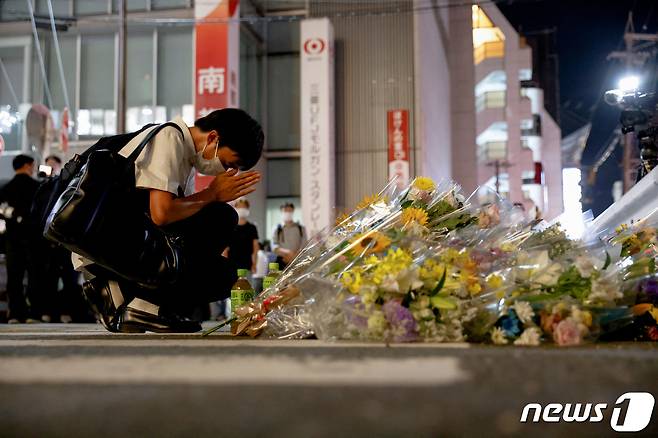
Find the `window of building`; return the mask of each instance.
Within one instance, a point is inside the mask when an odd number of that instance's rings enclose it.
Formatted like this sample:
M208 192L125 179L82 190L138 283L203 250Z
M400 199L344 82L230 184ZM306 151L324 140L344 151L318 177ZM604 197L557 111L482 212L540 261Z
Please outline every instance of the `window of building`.
M534 170L524 170L526 171L522 171L522 184L534 184L535 182L535 174Z
M169 9L184 8L189 6L190 0L151 0L151 9L157 10L158 9Z
M273 177L267 178L268 195L271 197L291 197L300 196L301 192L301 185L300 158L269 158L267 161L267 175L275 176L278 175L286 175L286 178L277 178Z
M504 43L505 37L501 30L493 24L493 23L481 8L476 5L472 5L472 12L473 43L474 51L474 61L476 65L489 58L502 58L504 55Z
M193 103L193 41L191 27L181 29L163 29L158 31L157 70L157 106L166 107L166 119L171 119L177 116L184 115L184 107Z
M240 107L246 111L261 122L262 116L262 70L263 66L261 50L257 41L248 32L241 32L240 43Z
M25 16L29 14L29 11L25 0L4 0L0 2L0 18L3 21L10 21L20 19Z
M485 147L486 155L488 160L504 160L507 156L507 143L500 141L496 141L492 142L485 143Z
M532 80L532 69L528 68L524 68L519 70L519 80L522 81L528 81Z
M147 0L126 0L126 10L129 12L135 11L135 12L139 11L143 11L147 10ZM112 10L114 13L118 12L119 5L118 0L112 0Z
M108 14L110 5L108 0L74 0L74 7L75 15L93 15Z
M71 2L68 0L51 0L53 11L53 15L56 17L67 17L71 16ZM41 15L48 16L49 13L48 8L48 0L37 0L35 4L35 12Z
M300 80L299 55L295 54L271 56L268 57L268 93L268 149L273 150L292 150L300 148L300 105L299 86Z
M115 37L113 33L104 35L82 35L80 54L80 109L77 116L78 134L82 136L96 136L111 135L116 133L115 86Z
M480 94L476 98L476 111L479 112L485 109L498 108L504 108L506 103L506 91L491 91Z

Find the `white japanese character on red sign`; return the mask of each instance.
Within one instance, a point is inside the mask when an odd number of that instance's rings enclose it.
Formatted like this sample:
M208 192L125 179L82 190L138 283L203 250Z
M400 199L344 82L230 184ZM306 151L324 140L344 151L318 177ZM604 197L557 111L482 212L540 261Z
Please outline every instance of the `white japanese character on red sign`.
M225 90L225 68L210 67L198 70L198 94L202 95L206 92L213 94L223 94Z

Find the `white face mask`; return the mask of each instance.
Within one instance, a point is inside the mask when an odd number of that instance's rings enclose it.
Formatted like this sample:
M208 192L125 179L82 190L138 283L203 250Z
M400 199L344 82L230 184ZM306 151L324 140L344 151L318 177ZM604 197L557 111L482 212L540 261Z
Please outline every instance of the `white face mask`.
M240 219L247 219L245 218L249 217L250 212L249 209L245 208L236 208L236 211Z
M293 213L291 212L283 212L282 215L282 220L285 222L291 222L293 219Z
M207 145L200 151L194 156L193 165L201 175L214 176L225 172L225 169L222 164L218 156L217 156L219 148L219 140L214 148L216 148L214 157L210 159L203 158L203 154L208 145Z

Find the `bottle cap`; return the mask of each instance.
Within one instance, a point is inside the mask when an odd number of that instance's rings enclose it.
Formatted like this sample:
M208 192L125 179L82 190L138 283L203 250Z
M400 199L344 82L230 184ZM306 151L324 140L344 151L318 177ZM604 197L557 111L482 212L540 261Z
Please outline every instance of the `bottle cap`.
M237 272L238 277L246 277L248 275L249 271L250 270L244 269L238 269Z
M270 262L268 266L269 270L279 270L279 264L275 262Z

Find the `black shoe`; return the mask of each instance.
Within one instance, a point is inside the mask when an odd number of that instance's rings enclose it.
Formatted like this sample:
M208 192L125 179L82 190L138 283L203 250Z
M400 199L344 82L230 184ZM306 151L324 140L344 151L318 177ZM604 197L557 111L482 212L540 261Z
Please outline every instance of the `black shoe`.
M165 314L157 315L128 307L121 312L116 326L117 330L123 333L142 333L146 331L161 333L192 333L200 331L202 329L201 325L197 322L171 314Z
M104 280L98 276L93 279L85 282L82 287L83 295L93 311L103 326L110 332L118 332L117 326L119 310L113 301L108 280Z

